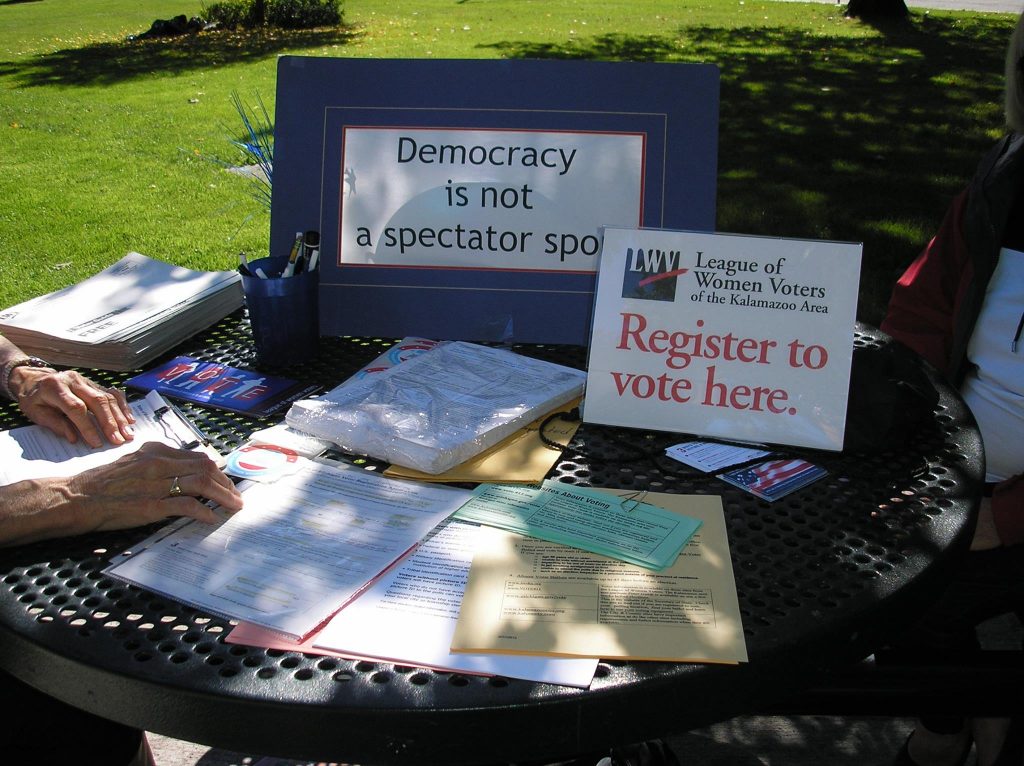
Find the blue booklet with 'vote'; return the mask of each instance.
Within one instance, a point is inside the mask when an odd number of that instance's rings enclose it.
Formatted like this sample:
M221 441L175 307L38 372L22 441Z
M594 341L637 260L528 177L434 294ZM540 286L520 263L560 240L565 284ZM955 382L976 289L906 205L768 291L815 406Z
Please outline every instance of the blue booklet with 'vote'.
M320 390L320 386L301 383L296 380L266 375L253 371L230 367L216 362L204 361L181 355L163 365L129 379L127 385L146 391L156 390L167 396L249 415L263 416L281 413L293 402Z

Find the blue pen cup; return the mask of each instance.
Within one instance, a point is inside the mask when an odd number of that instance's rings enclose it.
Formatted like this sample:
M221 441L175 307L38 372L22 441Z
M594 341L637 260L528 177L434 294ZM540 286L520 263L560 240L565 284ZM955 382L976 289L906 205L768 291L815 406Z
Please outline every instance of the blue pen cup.
M257 355L261 365L284 366L303 363L317 356L319 342L318 271L304 272L288 277L281 277L288 257L268 257L249 262L250 276L242 275L242 283ZM263 280L257 276L257 269L261 269L269 278Z

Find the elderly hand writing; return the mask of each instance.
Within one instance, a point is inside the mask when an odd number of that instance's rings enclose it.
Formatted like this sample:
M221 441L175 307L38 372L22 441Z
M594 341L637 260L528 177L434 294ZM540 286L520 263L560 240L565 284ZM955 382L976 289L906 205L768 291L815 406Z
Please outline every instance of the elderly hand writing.
M71 477L23 481L2 488L4 502L0 512L0 544L13 544L103 530L121 529L144 525L174 516L186 516L212 523L218 519L211 509L196 498L207 498L233 513L242 507L241 494L206 454L172 448L158 443L147 443L138 450L108 465L88 470Z
M27 417L73 443L80 437L91 447L99 447L105 441L116 445L132 440L134 419L123 392L113 388L104 388L74 371L58 372L52 368L20 366L12 370L7 380L8 390Z

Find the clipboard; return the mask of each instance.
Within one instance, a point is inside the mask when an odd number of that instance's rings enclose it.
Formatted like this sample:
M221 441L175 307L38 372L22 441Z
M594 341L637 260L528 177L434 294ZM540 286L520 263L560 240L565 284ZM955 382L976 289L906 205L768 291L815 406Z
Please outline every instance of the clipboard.
M31 425L0 432L0 486L23 480L75 475L89 469L109 464L123 456L135 452L148 442L156 441L173 447L204 452L219 465L223 465L223 459L203 433L176 407L155 391L143 398L129 403L136 418L134 440L120 445L109 444L93 449L82 441L72 444L41 426Z

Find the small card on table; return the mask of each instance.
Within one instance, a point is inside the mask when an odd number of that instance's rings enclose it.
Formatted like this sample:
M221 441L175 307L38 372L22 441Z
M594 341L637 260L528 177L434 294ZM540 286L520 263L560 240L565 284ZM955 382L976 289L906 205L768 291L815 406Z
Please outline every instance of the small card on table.
M709 473L718 470L768 456L772 452L758 446L734 444L714 441L691 441L674 445L666 449L667 456L705 473Z
M816 481L828 473L825 469L801 459L782 458L763 462L717 475L719 478L767 501L774 501Z

